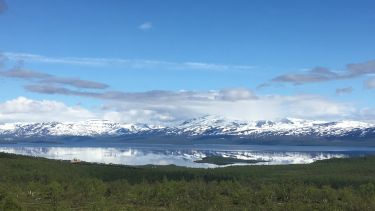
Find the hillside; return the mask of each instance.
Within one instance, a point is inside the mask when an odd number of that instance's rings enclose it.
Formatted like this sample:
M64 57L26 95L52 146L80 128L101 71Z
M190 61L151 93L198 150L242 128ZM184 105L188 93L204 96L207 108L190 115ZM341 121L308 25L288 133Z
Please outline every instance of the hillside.
M216 169L194 169L171 166L151 166L135 167L93 164L85 163L72 164L66 161L59 161L13 155L0 153L0 210L140 210L290 210L375 210L375 157L370 157L326 160L307 165L231 167Z

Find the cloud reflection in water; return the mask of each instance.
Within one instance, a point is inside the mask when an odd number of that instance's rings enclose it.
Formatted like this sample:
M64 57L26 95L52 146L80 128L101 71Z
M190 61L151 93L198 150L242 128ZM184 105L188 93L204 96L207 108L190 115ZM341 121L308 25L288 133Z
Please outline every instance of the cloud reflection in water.
M173 165L189 167L206 168L218 167L212 164L198 163L193 162L207 156L216 156L231 157L246 160L256 160L269 161L256 164L258 165L270 165L311 163L318 160L347 157L341 152L334 153L330 152L283 152L239 151L222 151L208 150L170 149L166 150L160 149L146 149L126 148L122 149L118 148L88 147L0 147L0 151L8 153L41 157L52 159L65 160L70 160L77 159L88 162L111 164L136 165Z

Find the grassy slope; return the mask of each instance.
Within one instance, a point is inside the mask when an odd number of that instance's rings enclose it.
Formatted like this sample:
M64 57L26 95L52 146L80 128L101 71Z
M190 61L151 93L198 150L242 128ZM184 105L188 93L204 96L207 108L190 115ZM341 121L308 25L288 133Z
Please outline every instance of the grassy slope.
M64 161L58 161L5 154L0 153L0 210L22 209L27 210L64 210L68 209L83 210L190 210L283 210L287 209L310 210L316 209L341 210L375 210L375 157L327 160L308 165L266 166L254 166L232 167L216 169L193 169L170 166L149 166L139 167L111 166L83 163L74 165Z

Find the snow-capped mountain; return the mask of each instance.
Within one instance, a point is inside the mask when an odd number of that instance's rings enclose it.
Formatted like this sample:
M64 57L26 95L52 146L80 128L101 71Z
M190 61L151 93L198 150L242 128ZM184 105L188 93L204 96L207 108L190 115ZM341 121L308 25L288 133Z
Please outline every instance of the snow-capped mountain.
M285 137L312 137L335 138L350 137L354 138L371 137L375 137L375 125L356 121L342 121L332 122L316 121L288 118L277 121L246 121L232 120L214 116L206 116L177 123L173 126L158 126L143 124L128 124L116 123L104 120L93 120L77 122L24 123L0 124L0 137L13 138L44 137L77 136L99 137L108 136L114 137L147 135L152 136L179 136L195 137L232 136L237 136L242 138L246 138Z
M355 121L344 121L330 122L306 120L291 118L287 118L276 121L235 121L213 116L206 116L204 117L190 120L184 122L177 127L178 134L199 135L229 135L252 136L262 137L263 136L340 136L345 136L354 133L359 136L365 136L366 134L375 132L375 125L367 123Z
M124 124L116 123L105 120L87 120L89 121L71 122L60 122L38 123L28 123L4 124L0 125L0 135L4 135L18 137L29 137L52 136L101 136L105 135L110 136L117 136L122 135L139 133L152 130L158 129L158 127L144 124Z

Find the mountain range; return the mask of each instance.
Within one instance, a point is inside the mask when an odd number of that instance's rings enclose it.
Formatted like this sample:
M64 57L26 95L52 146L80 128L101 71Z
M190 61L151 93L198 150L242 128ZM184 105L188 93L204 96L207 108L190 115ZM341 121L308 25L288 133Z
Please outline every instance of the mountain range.
M375 125L373 124L355 121L336 121L332 122L307 120L287 118L276 121L246 121L232 120L215 116L205 116L184 121L179 122L171 126L149 125L148 124L118 123L105 120L91 120L75 122L56 122L34 123L10 123L0 124L0 140L47 138L68 137L113 138L128 138L151 137L181 137L200 140L216 138L232 140L250 140L254 141L275 140L336 140L346 140L353 141L370 140L375 139Z

